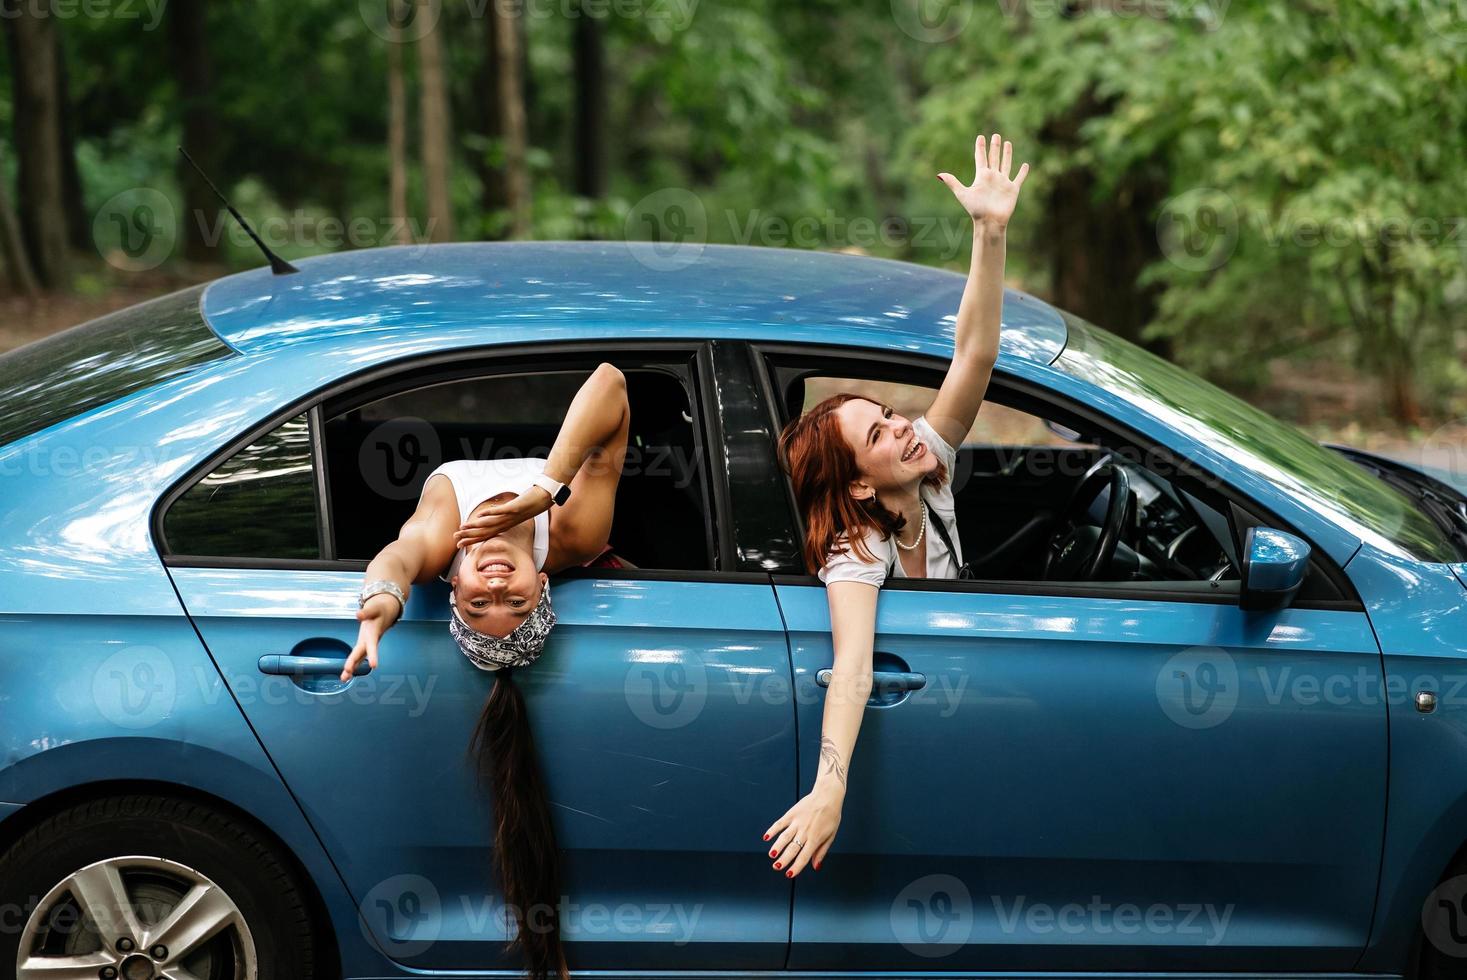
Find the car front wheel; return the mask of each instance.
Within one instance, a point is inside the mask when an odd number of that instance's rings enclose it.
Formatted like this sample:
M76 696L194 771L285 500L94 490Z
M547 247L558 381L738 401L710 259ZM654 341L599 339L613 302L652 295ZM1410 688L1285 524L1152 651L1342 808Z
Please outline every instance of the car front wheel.
M216 810L188 800L141 796L100 799L61 811L29 830L0 859L0 876L10 920L0 932L0 974L11 963L19 980L313 980L316 957L310 918L298 886L279 854L248 828Z

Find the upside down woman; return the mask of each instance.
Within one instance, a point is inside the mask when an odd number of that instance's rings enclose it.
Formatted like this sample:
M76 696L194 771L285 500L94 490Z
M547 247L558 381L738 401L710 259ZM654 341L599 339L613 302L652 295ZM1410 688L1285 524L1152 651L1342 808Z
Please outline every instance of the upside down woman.
M963 563L951 485L957 450L976 419L997 358L1002 308L1006 229L1029 168L1025 162L1011 180L1012 147L995 133L987 147L981 134L975 142L976 176L969 186L947 173L938 174L972 219L974 233L970 270L956 316L954 356L934 402L923 416L910 421L886 406L856 394L840 393L824 400L784 427L779 448L806 525L804 558L826 586L835 661L823 711L819 766L812 790L765 830L774 869L794 878L808 863L818 870L832 844L840 821L853 749L872 685L874 634L878 592L888 577L957 578Z
M537 765L523 696L512 679L513 670L535 663L556 620L550 601L549 574L578 565L619 564L606 556L616 493L624 462L630 416L624 375L610 364L601 364L577 392L547 458L448 461L434 470L424 484L415 513L369 564L360 602L358 640L340 677L346 682L364 657L375 670L381 637L401 617L410 585L440 579L450 584L450 635L473 666L496 674L470 743L480 781L489 785L494 817L493 854L503 898L518 927L509 949L521 948L531 980L568 976L560 941L558 853L543 781ZM526 912L549 910L530 927Z

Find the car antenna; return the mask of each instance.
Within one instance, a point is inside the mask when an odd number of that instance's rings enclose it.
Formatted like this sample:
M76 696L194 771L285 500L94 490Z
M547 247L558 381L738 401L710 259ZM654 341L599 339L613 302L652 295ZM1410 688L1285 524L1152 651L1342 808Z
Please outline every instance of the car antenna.
M182 146L178 146L178 150L220 200L229 212L254 242L267 259L274 275L285 275L299 272L298 268L281 258L268 247L239 213L228 201L203 170L193 159Z

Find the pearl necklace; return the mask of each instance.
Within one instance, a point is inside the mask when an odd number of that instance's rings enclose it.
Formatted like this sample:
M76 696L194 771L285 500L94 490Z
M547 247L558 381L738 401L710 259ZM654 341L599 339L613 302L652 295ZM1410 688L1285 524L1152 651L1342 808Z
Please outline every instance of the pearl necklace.
M927 521L927 510L925 505L925 501L921 501L922 515L922 519L919 533L914 541L911 545L906 545L902 543L898 535L894 534L893 536L899 548L909 551L916 549L920 544L925 533L925 528Z

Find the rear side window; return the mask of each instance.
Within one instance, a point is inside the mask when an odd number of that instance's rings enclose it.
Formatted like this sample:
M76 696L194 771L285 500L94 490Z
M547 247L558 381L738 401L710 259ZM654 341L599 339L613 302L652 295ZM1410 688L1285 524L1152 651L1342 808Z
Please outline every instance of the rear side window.
M304 412L239 451L184 492L168 509L162 525L168 554L229 558L314 559L321 558L315 490L315 475L308 418Z
M64 420L109 403L134 392L188 372L203 363L237 355L210 330L199 311L203 284L98 318L0 356L0 447Z

